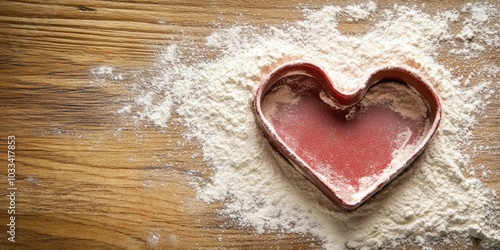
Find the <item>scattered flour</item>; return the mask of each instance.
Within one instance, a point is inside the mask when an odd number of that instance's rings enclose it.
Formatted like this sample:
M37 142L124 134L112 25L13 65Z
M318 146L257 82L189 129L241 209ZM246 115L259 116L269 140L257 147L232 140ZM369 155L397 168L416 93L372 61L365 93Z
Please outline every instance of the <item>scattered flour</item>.
M365 4L350 5L343 8L343 12L348 16L348 21L355 22L360 20L364 20L374 13L377 8L376 4L373 2L369 2Z
M152 232L150 232L148 236L147 241L148 245L153 246L157 245L160 241L161 237L159 234Z
M102 65L101 65L90 70L91 75L94 76L95 80L94 79L93 83L97 83L103 85L104 85L109 81L107 80L119 81L123 81L125 77L121 74L115 74L114 71L115 70L112 66Z
M423 120L429 117L429 111L427 105L422 97L412 90L404 85L397 83L389 82L384 84L383 88L371 88L369 92L365 96L365 97L361 102L362 106L370 106L379 103L385 102L390 103L392 109L404 117L414 120Z
M114 68L110 66L104 65L97 67L91 70L91 73L94 75L113 75Z
M274 116L277 110L279 105L285 105L283 104L290 105L296 104L300 101L300 96L292 92L291 88L287 85L282 85L282 86L275 88L273 93L267 95L263 101L262 107L263 109L263 114L265 115L266 119L271 120ZM327 97L321 98L326 101L330 105L336 105ZM319 94L322 96L327 96L323 91Z
M485 248L500 248L499 215L494 192L489 190L477 179L464 177L462 171L470 162L470 157L463 153L463 149L469 147L476 115L486 105L485 92L494 97L493 78L482 75L481 80L472 75L466 78L455 75L436 59L444 45L452 47L449 54L475 58L488 49L498 50L498 23L491 21L499 12L499 6L484 4L468 4L460 11L445 11L438 13L426 13L414 7L396 5L391 9L378 10L374 2L344 7L330 6L315 10L304 10L304 20L280 26L270 27L238 26L221 28L206 38L205 47L184 49L182 43L168 46L158 60L158 78L137 83L135 103L132 110L139 110L139 118L149 120L163 128L174 111L186 127L185 138L199 141L202 147L204 161L215 171L209 182L195 182L199 199L208 202L222 201L225 207L220 213L241 226L253 228L258 233L276 230L294 233L309 233L321 240L326 249L375 249L409 243L430 246L437 241L446 243L465 237L481 238ZM340 88L348 92L358 88L363 75L379 65L411 63L431 79L443 99L443 119L439 130L425 151L406 172L357 210L349 213L342 212L334 205L278 155L262 136L255 122L251 104L260 80L271 68L290 58L298 58L316 63L328 72ZM372 29L365 34L351 35L342 34L337 28L337 15L346 14L354 21L373 17L376 21ZM217 58L192 60L208 51L218 51ZM463 28L454 34L450 27L460 21ZM496 74L499 65L491 65L484 69ZM189 53L190 61L183 61L181 53ZM131 107L125 107L118 112L127 113Z
M462 44L455 43L455 48L451 49L450 53L464 56L467 58L479 57L481 53L486 51L486 46L492 46L496 48L500 45L500 39L499 35L500 23L492 21L493 17L497 17L500 13L498 6L487 4L467 4L462 8L461 13L469 15L471 16L463 22L463 27L460 33L456 36Z

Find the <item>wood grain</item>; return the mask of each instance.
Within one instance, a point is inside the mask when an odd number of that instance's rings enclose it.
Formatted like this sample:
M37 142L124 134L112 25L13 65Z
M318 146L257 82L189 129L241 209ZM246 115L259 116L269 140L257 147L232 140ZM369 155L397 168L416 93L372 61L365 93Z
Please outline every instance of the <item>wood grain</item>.
M132 249L155 248L161 249L226 248L260 249L267 248L304 249L321 247L320 242L310 235L298 235L283 233L256 234L251 230L237 227L235 222L217 216L217 211L223 204L207 204L197 200L188 178L208 178L212 173L201 159L199 146L196 142L179 144L184 128L175 123L169 124L169 130L162 131L147 122L136 124L114 113L130 100L127 82L102 84L88 72L98 65L112 65L120 69L139 70L146 75L155 59L155 52L170 41L190 39L196 44L204 42L204 38L215 30L214 23L229 25L236 23L247 23L255 25L271 25L301 19L300 6L316 8L324 5L326 1L220 1L163 1L157 0L89 1L2 0L0 4L0 138L1 144L0 223L6 225L8 201L5 196L7 171L6 138L12 134L16 136L16 247L23 249L108 249L123 248ZM496 95L485 112L479 118L470 152L474 165L485 165L491 170L491 176L484 181L488 187L500 193L499 100ZM489 52L487 58L467 61L467 66L449 55L438 59L451 68L459 67L464 75L486 63L500 65L498 50ZM368 31L370 22L349 23L341 20L339 28L342 32L355 34ZM445 2L432 1L421 7L428 10L461 8L466 1ZM13 247L5 233L0 233L0 249ZM390 8L394 3L384 0L378 2L378 9ZM474 145L496 145L487 149L474 151ZM466 249L467 246L443 246L442 249ZM334 1L334 5L346 5L339 1Z

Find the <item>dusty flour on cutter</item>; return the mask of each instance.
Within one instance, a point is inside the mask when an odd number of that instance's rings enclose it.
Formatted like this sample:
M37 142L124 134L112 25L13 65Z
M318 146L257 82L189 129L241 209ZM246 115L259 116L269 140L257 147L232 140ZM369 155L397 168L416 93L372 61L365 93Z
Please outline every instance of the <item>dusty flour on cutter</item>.
M388 247L409 242L427 246L436 241L451 242L464 237L480 238L486 248L500 248L499 216L494 192L490 191L477 179L465 178L461 172L471 161L461 150L470 146L471 131L475 124L475 116L486 104L485 96L494 94L495 75L461 78L436 60L438 53L450 53L474 57L490 48L498 51L498 34L487 33L498 28L498 23L489 22L498 12L498 6L471 3L460 10L450 10L429 14L415 7L395 6L391 9L377 9L375 3L345 7L329 6L315 10L305 10L303 20L276 27L256 27L248 25L221 28L207 38L205 47L194 50L183 50L183 42L167 47L158 60L158 78L141 82L136 105L141 110L136 116L162 126L172 111L178 113L187 129L185 138L197 140L202 146L204 160L215 172L209 183L193 182L200 199L207 202L222 201L226 205L220 215L233 219L240 226L252 228L258 233L275 230L297 233L309 233L321 240L327 249L359 248L366 249ZM258 129L251 110L251 102L265 67L275 66L283 58L299 58L312 61L326 69L339 87L347 92L359 87L359 79L373 67L389 63L398 64L412 61L421 66L420 71L429 76L442 96L444 113L441 127L428 147L407 172L356 211L349 213L341 212L314 187L273 151ZM377 20L371 30L365 34L355 35L342 34L337 28L337 17L351 15L351 21L367 18ZM193 58L205 51L220 51L215 59L184 62L180 54L187 53ZM144 102L144 98L162 92L165 97L146 99L152 102ZM455 32L449 29L452 22L464 28ZM438 51L444 45L451 47L449 51ZM499 65L488 65L493 69Z

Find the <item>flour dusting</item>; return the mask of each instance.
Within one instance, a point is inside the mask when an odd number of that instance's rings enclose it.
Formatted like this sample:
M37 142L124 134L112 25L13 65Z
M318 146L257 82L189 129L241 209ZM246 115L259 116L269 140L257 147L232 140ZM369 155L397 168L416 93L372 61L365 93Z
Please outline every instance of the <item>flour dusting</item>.
M440 56L458 56L456 60L479 57L489 50L498 51L498 21L499 6L490 4L467 4L460 10L447 10L437 13L427 13L415 7L396 5L390 9L379 9L373 1L366 4L343 7L331 6L313 10L306 9L302 20L277 26L260 27L248 25L222 27L206 38L205 46L194 49L180 42L169 46L158 57L157 78L137 82L133 107L125 106L117 112L147 120L164 128L174 112L179 116L179 120L187 129L184 134L186 140L197 140L201 145L203 160L215 171L209 182L193 181L199 199L206 202L221 202L225 205L220 214L242 227L252 228L258 233L277 231L312 235L321 241L325 249L374 249L391 247L406 243L430 246L437 242L447 242L470 237L479 238L485 248L500 248L499 211L495 193L489 190L477 178L466 178L462 171L471 161L463 151L469 147L476 116L487 104L487 98L496 95L495 78L499 65L488 65L468 76L460 76L436 59ZM440 128L424 152L405 173L358 209L350 213L342 212L277 154L263 137L255 122L251 106L256 89L268 70L288 59L297 58L316 63L330 75L339 89L346 93L358 89L365 74L374 71L378 65L398 65L410 64L429 77L442 98L443 116ZM375 21L373 27L364 34L348 35L339 31L337 18L345 14L353 21L370 18ZM209 59L192 60L211 51L218 51L217 56ZM459 30L451 29L452 24L460 26ZM183 59L182 54L187 54L190 60ZM110 71L103 69L105 75Z

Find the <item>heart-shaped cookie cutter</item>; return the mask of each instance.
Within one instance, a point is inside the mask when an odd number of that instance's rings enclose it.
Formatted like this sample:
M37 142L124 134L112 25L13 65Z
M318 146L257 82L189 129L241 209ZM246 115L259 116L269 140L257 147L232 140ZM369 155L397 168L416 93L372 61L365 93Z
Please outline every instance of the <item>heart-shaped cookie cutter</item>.
M362 204L379 190L386 185L407 168L417 157L422 152L429 141L436 131L439 125L441 117L441 108L440 99L435 89L414 70L408 67L392 66L383 67L368 75L364 86L353 93L345 94L335 88L333 82L323 69L313 63L301 61L294 61L282 65L276 68L263 80L256 93L254 101L254 110L258 124L266 138L274 148L278 150L294 167L306 177L326 196L345 210L354 210ZM348 107L354 105L362 100L366 92L374 85L383 81L394 81L407 85L422 97L426 104L430 114L430 126L426 133L420 142L401 164L386 178L380 181L375 188L353 201L344 199L328 184L324 180L316 171L292 150L276 132L272 123L265 117L262 107L262 103L269 90L280 80L292 75L301 75L314 78L321 86L330 99L342 107Z

